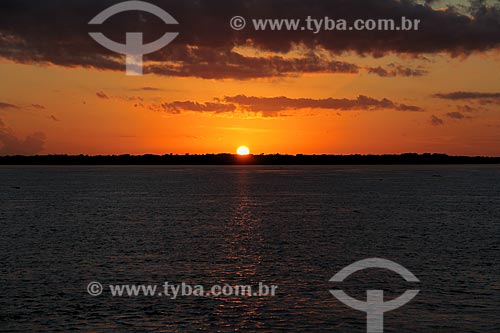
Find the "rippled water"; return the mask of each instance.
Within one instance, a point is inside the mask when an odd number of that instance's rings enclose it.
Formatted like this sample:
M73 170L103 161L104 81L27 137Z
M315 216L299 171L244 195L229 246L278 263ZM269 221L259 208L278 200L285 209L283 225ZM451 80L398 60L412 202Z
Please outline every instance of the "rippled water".
M167 332L266 332L289 331L316 332L366 332L365 314L340 304L328 291L339 287L358 299L366 298L366 289L384 289L388 298L394 298L413 286L387 270L367 270L354 274L340 286L328 280L343 267L357 260L373 257L390 259L406 267L420 279L420 294L410 303L385 315L385 332L500 332L500 166L387 166L255 167L0 167L0 286L0 331L37 332L78 330L96 332L160 331ZM262 282L279 285L276 297L184 297L173 300L160 297L113 298L107 292L95 298L87 294L86 287L91 280L104 284L160 284L164 282L202 284L251 284Z

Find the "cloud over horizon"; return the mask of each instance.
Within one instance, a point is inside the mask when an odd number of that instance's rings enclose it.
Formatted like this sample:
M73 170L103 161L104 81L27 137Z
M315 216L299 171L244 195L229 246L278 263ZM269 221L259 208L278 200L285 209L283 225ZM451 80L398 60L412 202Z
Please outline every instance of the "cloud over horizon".
M430 121L431 125L436 126L440 126L444 125L444 120L440 118L435 115L431 115Z
M19 109L20 107L16 105L8 103L2 102L0 102L0 110L11 109Z
M466 100L483 99L500 100L500 92L475 92L457 91L459 92L443 93L439 93L432 95L436 98L452 100Z
M394 77L398 76L407 77L418 77L426 75L428 73L426 70L419 68L415 69L391 63L386 68L380 67L382 66L368 68L368 73L375 74L381 77Z
M267 117L276 116L283 111L314 109L337 111L347 111L358 110L363 111L390 110L416 112L422 112L421 107L397 103L386 98L378 99L361 95L354 99L341 98L343 99L330 98L322 99L278 97L260 97L241 95L235 96L227 96L221 99L214 99L214 102L177 101L164 103L161 106L164 111L175 114L179 114L184 111L199 112L221 113L239 111L261 113Z
M24 138L18 137L0 118L0 156L13 155L34 155L39 153L43 150L46 138L45 134L41 132L37 132L30 134Z
M445 114L447 115L446 116L453 119L458 120L462 120L468 118L460 112L449 112Z

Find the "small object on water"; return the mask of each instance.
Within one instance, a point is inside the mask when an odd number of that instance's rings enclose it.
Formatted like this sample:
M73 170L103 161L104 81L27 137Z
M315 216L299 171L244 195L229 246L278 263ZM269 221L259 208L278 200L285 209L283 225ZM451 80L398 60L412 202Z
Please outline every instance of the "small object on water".
M21 189L21 187L17 186L13 186L10 188L17 189Z

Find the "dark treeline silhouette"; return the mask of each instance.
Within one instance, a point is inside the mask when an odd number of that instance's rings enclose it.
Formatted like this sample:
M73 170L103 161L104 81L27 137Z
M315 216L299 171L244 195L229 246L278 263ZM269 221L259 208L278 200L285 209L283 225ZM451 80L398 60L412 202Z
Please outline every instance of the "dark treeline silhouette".
M365 165L418 164L500 164L500 157L489 157L451 156L443 154L425 154L408 153L399 155L287 155L276 154L268 155L257 155L241 156L232 154L176 155L171 154L165 155L114 155L100 156L78 155L50 155L28 156L8 156L0 157L0 165Z

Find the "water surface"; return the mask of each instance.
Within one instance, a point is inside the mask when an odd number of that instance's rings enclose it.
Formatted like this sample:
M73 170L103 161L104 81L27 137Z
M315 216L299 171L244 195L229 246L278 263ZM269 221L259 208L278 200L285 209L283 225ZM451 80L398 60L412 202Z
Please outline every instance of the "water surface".
M338 286L356 298L364 299L367 289L384 289L388 298L394 298L412 286L390 271L373 270L356 273L340 286L327 281L340 269L357 260L373 257L390 259L406 267L420 279L420 293L411 303L385 315L385 332L499 332L500 325L500 166L362 166L108 167L14 167L0 167L0 276L2 296L0 300L0 331L35 332L78 330L92 332L162 331L167 332L266 332L289 331L318 332L366 332L365 314L340 304L328 291ZM280 286L275 297L247 298L225 297L185 297L174 300L158 297L114 298L105 293L97 297L89 296L85 288L90 281L99 281L103 284L160 284L164 282L202 284L250 284L263 282Z

